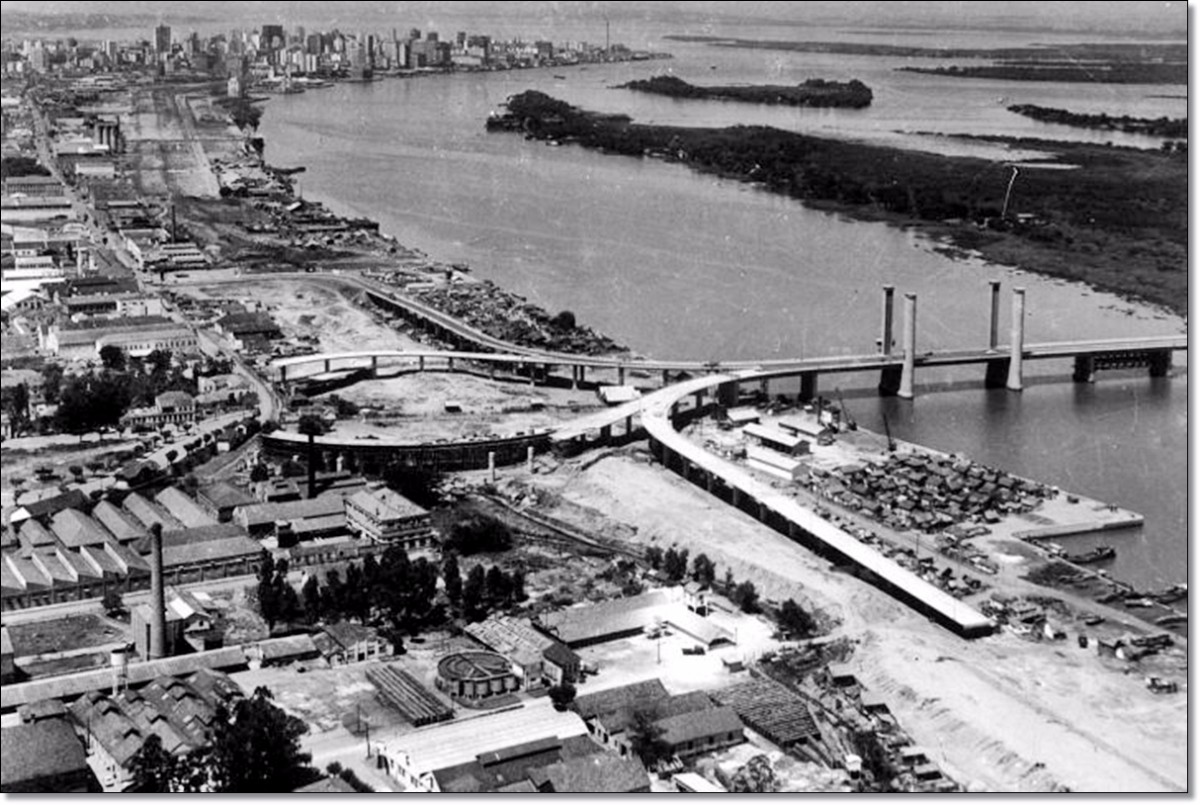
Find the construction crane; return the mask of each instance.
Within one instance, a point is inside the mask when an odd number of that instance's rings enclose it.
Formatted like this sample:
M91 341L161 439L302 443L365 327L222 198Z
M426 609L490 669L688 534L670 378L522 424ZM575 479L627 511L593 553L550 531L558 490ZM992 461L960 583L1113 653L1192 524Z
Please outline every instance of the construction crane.
M842 420L845 425L846 429L852 431L857 430L857 423L849 414L844 403L844 401L840 388L835 389L841 410Z
M891 434L890 429L889 422L886 414L883 414L883 422L887 439L887 449L889 453L894 453L896 450L896 444Z

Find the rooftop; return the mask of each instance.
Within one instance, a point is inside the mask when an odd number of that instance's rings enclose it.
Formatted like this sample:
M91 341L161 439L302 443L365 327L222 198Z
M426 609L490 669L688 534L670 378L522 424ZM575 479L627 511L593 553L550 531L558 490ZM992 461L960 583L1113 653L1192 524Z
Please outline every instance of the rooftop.
M58 776L88 772L88 767L84 747L70 724L65 719L51 718L2 730L3 751L0 755L0 790L8 791L13 788L29 791L42 779L51 785ZM44 792L54 793L48 786Z
M357 506L366 511L375 519L385 521L405 519L425 515L427 511L398 493L386 487L382 487L372 490L364 489L353 494L347 500L348 504Z

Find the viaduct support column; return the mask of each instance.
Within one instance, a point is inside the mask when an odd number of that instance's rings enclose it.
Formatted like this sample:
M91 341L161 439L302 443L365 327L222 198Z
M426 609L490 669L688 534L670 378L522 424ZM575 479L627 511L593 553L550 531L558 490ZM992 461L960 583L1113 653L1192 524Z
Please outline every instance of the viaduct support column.
M1149 373L1151 377L1164 377L1168 376L1172 366L1173 356L1171 350L1162 350L1151 353L1150 358Z
M669 372L665 368L662 372L662 384L664 388L669 384Z
M625 435L630 436L633 431L633 419L632 415L625 417Z
M422 373L425 369L425 356L419 356L418 361L418 368Z
M890 355L892 351L893 339L894 285L883 285L882 314L880 348L881 354Z
M818 391L818 372L802 372L800 376L800 387L799 398L800 402L809 402L816 398Z
M1007 389L1020 392L1023 388L1023 346L1024 326L1025 288L1014 288L1012 304L1012 327L1010 348L1011 352L1010 357Z
M720 405L726 408L736 407L738 400L738 385L736 381L729 381L718 385L717 392L717 399Z
M1072 378L1075 383L1089 383L1094 382L1095 366L1095 360L1093 355L1077 355L1074 360L1074 369Z
M998 348L1000 304L1000 290L1001 282L994 280L989 282L990 288L990 323L988 349L994 351Z
M625 386L625 368L622 366L618 366L617 373L618 385Z
M903 337L903 363L897 396L906 399L912 399L914 395L913 390L914 384L917 298L915 293L907 292L905 296L905 317Z

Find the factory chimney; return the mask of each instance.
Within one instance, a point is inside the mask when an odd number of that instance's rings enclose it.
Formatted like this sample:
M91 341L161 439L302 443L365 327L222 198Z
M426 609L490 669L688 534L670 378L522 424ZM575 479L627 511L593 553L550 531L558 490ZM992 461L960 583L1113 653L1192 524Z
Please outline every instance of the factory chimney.
M148 659L160 659L166 656L166 625L163 558L162 523L153 523L150 527L152 542L151 571L151 630Z

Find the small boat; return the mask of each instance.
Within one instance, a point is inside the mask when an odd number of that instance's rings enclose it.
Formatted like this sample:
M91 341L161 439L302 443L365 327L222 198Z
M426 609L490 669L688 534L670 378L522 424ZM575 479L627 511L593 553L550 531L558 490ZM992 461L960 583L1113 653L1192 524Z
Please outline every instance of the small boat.
M1095 626L1104 622L1105 618L1100 615L1089 615L1084 620L1085 625L1090 626Z
M1142 597L1144 598L1136 598L1126 599L1124 602L1124 606L1128 608L1147 608L1152 607L1156 604L1152 600Z
M553 78L559 80L566 80L566 75L555 74L554 73Z
M1109 560L1115 557L1116 553L1114 547L1103 545L1083 553L1075 554L1067 553L1063 558L1070 563L1082 564L1092 563Z
M1167 604L1173 603L1187 597L1187 584L1178 584L1159 592L1150 594L1152 598L1160 603Z
M1165 626L1181 624L1187 623L1188 619L1187 615L1177 613L1160 617L1155 620L1155 625Z

